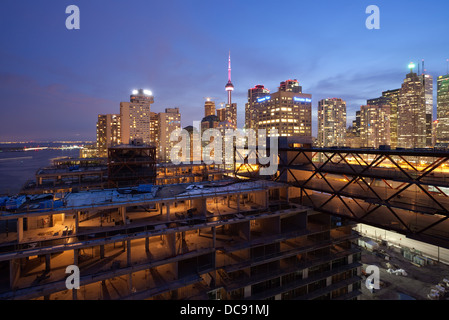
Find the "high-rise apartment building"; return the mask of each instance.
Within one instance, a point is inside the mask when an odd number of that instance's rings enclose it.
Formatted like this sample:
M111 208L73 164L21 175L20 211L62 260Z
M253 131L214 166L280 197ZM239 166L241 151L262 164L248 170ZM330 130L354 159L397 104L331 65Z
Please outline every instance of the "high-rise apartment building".
M151 113L150 107L154 100L153 94L149 91L140 89L141 90L134 90L130 98L130 102L121 102L120 105L121 133L121 140L123 144L127 144L136 139L141 139L144 144L150 144L151 142L150 127Z
M329 99L323 99L318 102L318 146L322 147L345 146L346 124L346 102L339 98L333 98Z
M441 143L448 144L449 142L449 75L439 76L437 80L437 115L438 123L436 141L437 143Z
M107 157L109 147L115 146L121 144L120 115L116 114L104 114L102 115L98 115L98 118L96 127L97 139L97 143L96 147L97 149L97 153L99 157Z
M365 105L361 106L360 114L361 122L360 129L361 147L370 147L377 149L382 145L391 145L390 134L390 106L387 104L383 105Z
M312 114L312 105L312 94L302 93L302 89L297 80L288 80L281 83L278 91L264 96L248 102L248 107L254 115L250 118L247 118L245 122L249 124L253 122L252 128L256 130L261 129L266 129L268 133L273 129L277 129L279 136L312 136Z
M176 142L170 142L170 136L173 131L181 128L181 115L178 108L166 108L164 112L158 113L158 162L167 162L171 161L170 157L170 153L171 149Z
M427 144L426 97L425 92L427 91L423 85L422 77L413 72L414 65L410 65L411 72L406 77L401 87L398 105L398 147L403 148L425 148Z

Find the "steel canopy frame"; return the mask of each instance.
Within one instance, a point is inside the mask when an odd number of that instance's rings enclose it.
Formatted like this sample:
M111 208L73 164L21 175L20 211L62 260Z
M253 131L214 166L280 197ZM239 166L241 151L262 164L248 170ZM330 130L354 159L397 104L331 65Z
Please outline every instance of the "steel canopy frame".
M385 150L334 148L279 148L280 159L278 171L272 180L287 183L300 189L300 202L304 202L305 194L309 204L316 210L351 219L357 222L396 231L415 239L440 245L449 248L449 228L441 223L447 222L449 215L449 195L442 189L448 185L441 179L432 177L433 181L425 181L438 169L442 169L449 160L449 152L426 150ZM340 210L331 210L324 208L335 201L343 205L347 212L342 214ZM398 201L405 194L409 195L413 192L416 202L402 203ZM382 223L387 211L398 226ZM414 165L410 157L431 159L420 166L417 160ZM328 198L322 203L312 196L314 191L320 193L320 199L328 194ZM378 210L382 208L382 219L372 216ZM399 174L398 178L385 176L385 172ZM312 173L307 177L300 178L299 173L308 172ZM442 171L438 175L449 178L449 174ZM426 203L426 210L419 210L422 202ZM409 221L416 218L416 226L412 227ZM380 183L386 191L378 193ZM314 161L318 156L323 161ZM342 178L347 182L342 185ZM292 159L286 161L287 155ZM441 228L445 230L441 236ZM353 186L358 186L357 192ZM348 200L355 205L349 205ZM368 199L369 194L373 196Z

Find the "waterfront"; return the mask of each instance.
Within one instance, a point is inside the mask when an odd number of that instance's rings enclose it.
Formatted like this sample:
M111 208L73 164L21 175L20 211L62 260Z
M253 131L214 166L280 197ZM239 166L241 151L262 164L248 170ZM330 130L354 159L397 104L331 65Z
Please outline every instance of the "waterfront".
M59 143L47 143L43 144L31 143L26 144L0 144L0 174L0 195L10 195L18 193L25 183L29 180L34 180L35 174L38 169L42 167L49 166L51 163L51 159L59 157L79 157L79 149L55 149L63 146ZM23 149L23 147L27 147L31 148L36 147L49 147L49 149L26 151L13 151Z

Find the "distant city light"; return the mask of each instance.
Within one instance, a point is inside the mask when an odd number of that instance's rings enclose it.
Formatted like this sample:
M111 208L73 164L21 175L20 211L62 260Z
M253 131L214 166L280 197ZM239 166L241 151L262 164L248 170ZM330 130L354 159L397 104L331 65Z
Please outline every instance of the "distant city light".
M133 90L132 93L133 94L135 95L138 94L138 90Z
M412 61L408 66L409 69L411 69L415 68L415 65Z
M143 91L145 95L150 95L151 97L152 93L150 90L145 90Z

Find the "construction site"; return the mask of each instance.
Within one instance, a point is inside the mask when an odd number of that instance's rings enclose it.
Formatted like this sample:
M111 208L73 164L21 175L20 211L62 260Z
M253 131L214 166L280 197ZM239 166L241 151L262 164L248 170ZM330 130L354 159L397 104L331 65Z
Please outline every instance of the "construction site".
M108 170L108 182L101 188L92 186L102 180L88 181L70 166L47 169L60 170L47 177L50 188L43 192L31 192L3 199L0 229L0 299L26 300L33 299L60 300L135 299L232 300L356 299L361 293L361 250L357 244L358 234L354 229L355 223L347 219L330 215L300 204L301 190L287 183L266 179L238 178L205 165L157 167L152 161L152 155L141 148L122 147L127 154L114 155L114 170ZM68 289L66 268L71 265L80 267L80 289ZM136 172L140 178L133 184L116 178L127 172ZM175 184L157 183L158 179L175 179ZM74 175L75 185L66 183ZM37 188L45 183L37 180Z
M261 176L258 170L260 164L250 165L244 161L231 170L208 164L159 165L154 160L154 148L146 146L122 146L110 151L108 159L59 159L50 167L37 170L34 185L27 184L19 195L0 198L0 299L91 300L95 299L178 300L297 300L330 299L392 300L413 299L446 300L449 287L449 236L447 232L447 171L445 167L449 154L443 151L328 149L313 148L306 138L280 139L278 154L279 165L275 176ZM80 270L79 289L68 289L66 267L76 265ZM366 283L368 266L377 266L380 271L380 288L372 290Z

